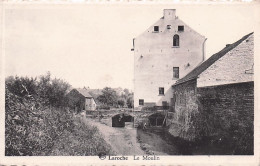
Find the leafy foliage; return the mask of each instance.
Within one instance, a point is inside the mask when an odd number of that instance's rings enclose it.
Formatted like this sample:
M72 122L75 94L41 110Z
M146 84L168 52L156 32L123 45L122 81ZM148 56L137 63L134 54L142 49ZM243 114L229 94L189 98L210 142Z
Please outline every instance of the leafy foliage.
M6 127L5 126L6 146L6 155L47 155L49 151L55 143L60 135L66 130L71 131L74 125L73 122L73 114L67 109L59 109L50 107L46 107L42 105L40 99L36 99L32 97L27 96L22 98L14 94L10 93L8 89L6 89L6 117L5 121Z
M103 146L109 149L101 137L95 137L98 133L97 129L80 125L75 118L75 113L71 110L67 108L67 103L66 94L70 86L69 84L59 79L51 79L49 72L47 75L41 76L39 78L17 77L10 77L6 78L5 109L5 155L10 156L52 155L56 155L57 150L62 148L59 142L64 140L64 138L70 138L72 141L77 139L75 147L90 147L93 149ZM80 148L78 150L75 148L73 152L68 154L73 155L94 155L97 151L89 152ZM88 143L94 139L98 139L93 142L99 142L94 145L84 144L87 140ZM71 146L68 142L62 146L70 147ZM59 152L58 155L68 155L64 152Z
M126 102L124 99L125 98L120 98L120 100L119 98L117 102L118 106L123 107L125 106Z
M125 107L132 108L133 106L133 93L130 93L128 89L124 89L123 92L119 93L115 90L109 87L105 87L102 91L102 95L101 93L97 98L98 102L102 104L101 105L100 108L119 107Z
M105 87L102 91L102 95L98 96L98 98L97 98L99 102L108 106L115 106L117 102L118 96L116 93L116 91L109 87Z
M37 82L38 88L39 93L38 93L41 98L47 100L44 102L48 105L56 106L57 107L66 105L67 101L66 99L66 95L68 92L70 88L70 85L62 80L57 78L53 79L50 78L50 73L46 73L48 74L45 76L41 76L40 75L39 82Z

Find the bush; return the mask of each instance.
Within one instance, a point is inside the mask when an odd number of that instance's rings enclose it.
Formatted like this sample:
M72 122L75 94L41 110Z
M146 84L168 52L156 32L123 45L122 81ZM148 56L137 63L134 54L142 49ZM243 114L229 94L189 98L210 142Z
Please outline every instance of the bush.
M45 76L41 76L37 81L37 78L17 77L9 77L6 79L5 96L5 156L21 156L44 155L97 155L98 150L103 149L103 152L108 152L109 148L101 137L96 128L86 126L76 121L75 120L75 113L71 110L67 108L67 101L66 94L70 86L69 84L59 79L51 79L49 73ZM87 148L91 149L88 153ZM62 151L61 149L66 149L66 151Z
M70 131L74 128L73 118L73 114L71 111L49 107L45 107L34 98L22 98L11 93L6 88L6 101L5 128L5 139L6 137L5 146L5 155L9 156L18 155L26 156L27 155L47 155L49 151L55 143L60 135L62 135L65 130Z

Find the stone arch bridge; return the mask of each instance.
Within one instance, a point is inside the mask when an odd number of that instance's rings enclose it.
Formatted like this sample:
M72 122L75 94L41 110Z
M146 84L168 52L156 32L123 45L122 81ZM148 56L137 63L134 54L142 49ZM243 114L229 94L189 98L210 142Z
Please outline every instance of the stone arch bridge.
M167 126L169 113L167 110L147 111L138 111L126 110L122 109L120 110L106 110L90 111L86 111L86 117L92 118L103 119L108 119L112 122L109 124L113 127L118 127L115 125L121 122L121 119L126 122L129 122L131 118L131 122L133 122L134 127L137 127L144 124L145 123L154 126L158 126L162 127L163 126ZM119 127L123 127L124 126L124 121L122 125L121 123L119 126Z

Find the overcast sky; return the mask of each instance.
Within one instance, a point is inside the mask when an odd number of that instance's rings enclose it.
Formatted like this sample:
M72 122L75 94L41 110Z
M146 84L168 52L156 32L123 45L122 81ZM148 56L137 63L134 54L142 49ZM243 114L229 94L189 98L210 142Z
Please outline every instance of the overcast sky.
M227 44L235 42L243 36L254 31L254 27L256 10L254 6L250 5L151 5L61 5L31 6L33 5L13 7L5 10L5 27L4 31L5 47L5 66L6 76L12 75L25 76L38 76L50 71L53 77L61 78L67 81L74 87L79 87L88 86L91 88L102 88L106 86L115 87L120 87L133 89L133 52L130 51L132 47L132 39L142 33L150 26L163 16L163 9L176 9L176 15L193 29L207 38L206 45L206 58L217 52Z

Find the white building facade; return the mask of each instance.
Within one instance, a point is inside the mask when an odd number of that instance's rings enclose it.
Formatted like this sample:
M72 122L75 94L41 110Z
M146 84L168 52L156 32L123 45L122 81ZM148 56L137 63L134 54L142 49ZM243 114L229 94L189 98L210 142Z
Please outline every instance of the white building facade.
M176 9L164 9L164 16L151 26L144 32L133 40L134 62L134 104L135 110L142 110L139 108L157 106L171 106L172 98L173 94L171 86L180 78L184 76L204 60L206 38L193 30L186 24L176 16Z

